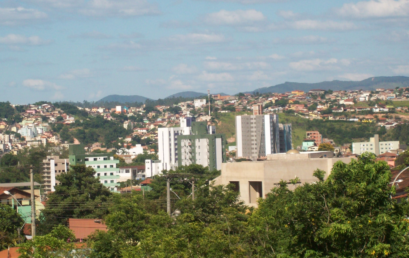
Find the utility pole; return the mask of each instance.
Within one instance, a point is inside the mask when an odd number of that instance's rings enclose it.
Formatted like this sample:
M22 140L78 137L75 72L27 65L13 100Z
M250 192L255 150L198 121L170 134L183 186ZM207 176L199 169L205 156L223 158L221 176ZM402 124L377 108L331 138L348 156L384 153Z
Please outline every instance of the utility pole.
M192 180L193 178L192 183L192 199L194 202L195 198L195 181L193 177Z
M210 90L208 90L208 95L209 109L209 117L210 115L211 104L210 101Z
M171 214L171 209L170 194L170 177L167 177L167 212L170 217Z
M30 177L31 195L31 223L32 239L34 239L36 233L35 216L36 218L35 209L35 204L34 185L34 181L33 168L31 164L30 169Z

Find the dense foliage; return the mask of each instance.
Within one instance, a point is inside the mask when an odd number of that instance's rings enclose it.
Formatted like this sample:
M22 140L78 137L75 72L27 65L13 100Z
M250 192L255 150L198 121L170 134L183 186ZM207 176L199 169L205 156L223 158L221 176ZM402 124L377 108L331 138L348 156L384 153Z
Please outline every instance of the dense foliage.
M75 166L71 166L69 172L58 175L56 179L61 183L55 186L55 192L49 194L46 207L42 212L42 216L40 220L39 232L44 233L50 232L54 226L61 224L65 225L68 218L101 218L106 215L109 204L108 200L112 195L108 188L102 185L97 178L94 177L95 171L91 168L84 165L79 165Z
M400 124L396 126L388 131L384 138L386 140L391 140L398 141L402 144L404 144L409 145L409 124Z
M16 244L18 240L18 231L23 225L24 221L17 212L8 205L0 204L0 251L8 247L8 246L12 246Z
M88 117L88 113L84 110L81 110L76 107L76 106L69 103L61 102L56 102L58 103L54 103L54 105L56 108L60 108L62 110L67 114L75 116L86 117Z

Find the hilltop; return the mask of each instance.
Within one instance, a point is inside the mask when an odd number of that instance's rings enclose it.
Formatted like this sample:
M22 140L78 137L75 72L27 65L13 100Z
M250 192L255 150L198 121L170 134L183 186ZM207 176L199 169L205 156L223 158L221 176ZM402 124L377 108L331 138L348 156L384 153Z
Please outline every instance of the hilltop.
M285 83L273 86L261 88L252 91L253 93L258 92L262 94L265 93L282 93L295 90L299 90L308 91L313 89L334 90L374 90L378 88L382 88L389 89L397 87L409 87L409 77L401 76L395 76L393 77L373 77L360 81L340 81L338 80L321 82L317 83L308 83L286 82Z
M137 95L110 95L103 98L96 102L110 102L129 103L134 103L136 102L141 103L145 103L145 101L149 99L145 97Z

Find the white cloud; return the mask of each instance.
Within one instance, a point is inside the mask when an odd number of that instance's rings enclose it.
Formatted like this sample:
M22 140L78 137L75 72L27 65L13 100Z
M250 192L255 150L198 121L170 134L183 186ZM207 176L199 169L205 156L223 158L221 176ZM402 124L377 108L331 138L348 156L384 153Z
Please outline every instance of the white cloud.
M213 2L229 2L233 3L250 4L254 4L267 3L271 3L284 2L287 0L208 0L206 1Z
M345 4L340 8L335 11L340 15L346 17L363 18L371 18L394 17L398 17L409 16L409 0L371 0L369 1L363 1L356 3L349 3Z
M60 90L65 88L54 83L38 79L27 79L23 81L23 86L36 90L38 90L42 91L48 89Z
M204 70L200 76L199 74L199 79L205 81L216 81L220 82L233 81L234 79L232 75L228 73L209 73L205 71Z
M340 31L346 30L350 30L357 29L357 27L354 23L345 21L340 22L327 20L328 21L323 21L306 19L304 20L299 20L291 22L287 24L289 28L291 28L299 30L342 30Z
M274 60L281 60L285 58L286 57L277 54L273 54L267 57Z
M400 75L405 74L405 75L409 74L409 65L400 65L393 68L392 67L392 71L396 74Z
M142 49L142 45L138 43L136 43L132 41L128 42L127 42L112 44L105 47L104 48L112 50L140 50Z
M186 64L180 64L172 68L172 70L176 73L179 74L192 74L196 72L197 70L195 66L190 66Z
M15 25L29 22L37 20L41 20L47 18L47 14L43 12L33 9L28 9L21 7L18 7L14 8L0 8L0 24L3 25Z
M88 32L75 35L71 36L72 38L76 38L93 39L107 39L111 38L111 36L97 31L91 31L93 32Z
M239 25L257 22L263 21L265 20L265 16L260 12L253 9L254 10L242 10L230 11L222 10L218 12L209 14L205 17L205 22L209 24L216 25Z
M190 85L186 84L180 80L172 80L167 88L169 89L173 89L186 90L194 88Z
M364 74L352 73L348 73L339 76L340 79L343 79L351 81L361 81L369 78L374 76L371 74Z
M73 70L67 73L63 74L58 77L61 79L70 80L89 77L91 76L91 71L88 69L79 69L77 70Z
M62 8L66 9L69 8L79 7L85 4L85 1L83 0L26 0L26 1L34 3L38 5L41 5L45 7Z
M232 71L237 70L250 70L261 69L265 69L269 67L269 64L265 62L250 62L238 63L224 62L210 61L204 63L205 68L209 70L228 70Z
M207 44L222 43L227 41L227 40L223 35L219 34L215 34L197 33L190 33L192 34L179 35L173 36L168 39L170 42L182 44L190 44L194 45L203 44Z
M278 15L286 19L291 19L295 18L299 16L298 14L293 12L294 11L282 11L278 12Z
M42 45L50 43L51 41L44 40L37 36L33 36L27 37L22 35L10 34L9 35L2 37L0 37L0 44L5 44L14 45L18 44L25 45Z
M209 60L217 60L217 58L216 57L208 56L204 59Z
M302 71L317 71L330 70L334 70L339 69L340 65L344 66L348 66L350 64L350 60L344 59L339 60L335 58L332 58L327 60L319 59L303 60L296 62L292 62L290 63L290 67L295 70Z
M271 80L271 77L266 74L262 71L257 71L253 72L250 76L249 75L247 79L253 81L262 81Z
M311 35L310 36L296 37L292 37L281 39L277 39L273 40L274 43L283 44L323 44L332 43L335 41L334 40L319 36L315 36Z
M156 15L161 13L156 5L152 4L145 0L92 0L88 2L85 7L80 10L80 13L90 16L133 16L152 15Z

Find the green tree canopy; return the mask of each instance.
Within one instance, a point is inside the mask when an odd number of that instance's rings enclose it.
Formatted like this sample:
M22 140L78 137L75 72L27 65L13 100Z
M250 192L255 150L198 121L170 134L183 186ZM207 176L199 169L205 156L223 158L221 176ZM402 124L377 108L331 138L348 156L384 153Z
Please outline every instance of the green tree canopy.
M319 146L318 150L321 151L334 151L334 147L329 143L321 143Z
M8 205L0 204L0 251L10 246L14 246L17 242L18 236L18 230L23 226L24 222L18 213Z
M52 228L60 224L64 225L69 218L101 218L107 215L109 203L108 201L112 195L108 188L102 185L97 178L93 177L95 172L91 167L85 167L85 165L78 165L74 166L71 166L69 172L58 175L56 179L61 183L55 186L55 192L49 193L46 207L42 212L42 216L39 229L42 234L50 232Z

